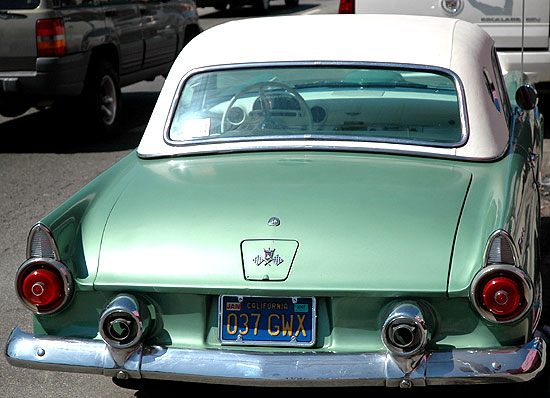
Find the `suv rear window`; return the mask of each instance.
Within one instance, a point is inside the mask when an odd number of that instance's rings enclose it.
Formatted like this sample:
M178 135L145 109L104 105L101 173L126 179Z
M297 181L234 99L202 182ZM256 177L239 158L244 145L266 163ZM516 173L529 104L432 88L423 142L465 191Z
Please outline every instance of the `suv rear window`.
M0 0L0 10L13 10L30 9L34 9L38 7L40 0Z
M465 135L461 118L461 103L456 81L450 76L438 71L390 68L330 67L313 65L308 67L255 68L232 70L214 70L193 75L185 82L168 134L168 140L175 145L229 141L244 141L270 139L299 139L373 141L402 143L433 146L456 146L463 142Z

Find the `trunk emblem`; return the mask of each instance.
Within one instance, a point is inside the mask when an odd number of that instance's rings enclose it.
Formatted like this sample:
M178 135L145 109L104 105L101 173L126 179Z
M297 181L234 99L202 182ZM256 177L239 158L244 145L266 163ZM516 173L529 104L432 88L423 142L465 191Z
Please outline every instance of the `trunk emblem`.
M456 15L457 14L461 11L462 5L462 0L441 0L441 5L444 11L452 15Z
M246 280L259 281L284 281L289 275L299 246L298 242L294 240L276 239L249 239L241 242L241 253L244 276Z
M257 255L252 261L258 266L262 264L265 266L269 265L273 263L278 266L285 261L278 255L274 255L275 249L267 248L269 249L264 249L264 256Z

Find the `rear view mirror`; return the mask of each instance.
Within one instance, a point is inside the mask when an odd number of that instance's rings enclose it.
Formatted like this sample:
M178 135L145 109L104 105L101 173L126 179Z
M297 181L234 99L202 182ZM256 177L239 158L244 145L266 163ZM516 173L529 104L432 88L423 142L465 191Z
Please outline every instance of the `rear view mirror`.
M537 106L538 102L538 94L535 88L528 84L520 86L516 92L515 98L518 105L524 110L532 110Z

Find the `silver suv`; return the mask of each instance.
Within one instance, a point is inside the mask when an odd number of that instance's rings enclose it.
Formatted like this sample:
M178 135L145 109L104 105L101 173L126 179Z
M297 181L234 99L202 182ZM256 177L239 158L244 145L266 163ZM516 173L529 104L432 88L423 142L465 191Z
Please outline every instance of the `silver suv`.
M10 117L22 114L31 107L43 108L62 103L87 119L87 125L99 132L108 132L115 128L120 112L120 88L142 80L153 80L157 75L166 75L178 53L188 41L200 32L197 10L193 0L0 0L0 114Z

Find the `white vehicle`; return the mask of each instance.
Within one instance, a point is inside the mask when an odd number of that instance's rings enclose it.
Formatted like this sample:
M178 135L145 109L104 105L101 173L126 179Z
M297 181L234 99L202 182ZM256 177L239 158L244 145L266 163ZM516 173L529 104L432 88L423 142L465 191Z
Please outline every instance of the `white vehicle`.
M524 70L532 82L550 82L550 50L549 46L550 26L550 2L546 0L527 0L523 1L505 0L416 0L412 1L392 0L341 0L339 13L395 14L420 15L458 18L476 24L488 32L495 41L501 64L505 71L518 70ZM524 50L522 55L522 46Z

